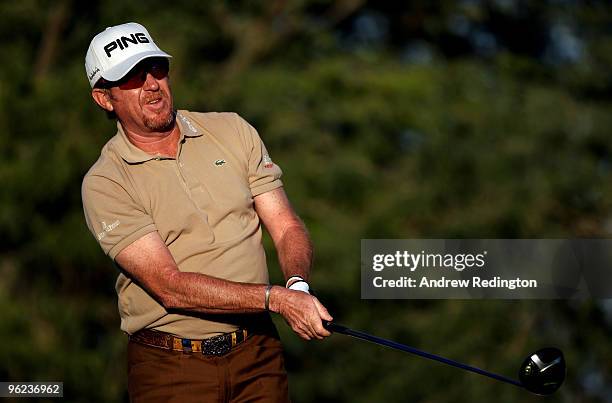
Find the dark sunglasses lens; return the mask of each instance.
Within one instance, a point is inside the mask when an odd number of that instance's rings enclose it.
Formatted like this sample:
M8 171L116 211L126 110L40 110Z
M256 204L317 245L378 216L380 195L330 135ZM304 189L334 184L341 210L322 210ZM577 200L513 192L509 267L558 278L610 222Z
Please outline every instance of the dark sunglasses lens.
M138 88L142 86L146 77L142 68L137 69L133 70L121 80L119 84L119 88L125 90Z
M157 60L148 60L138 64L122 79L119 85L119 88L125 90L130 89L141 88L145 81L146 81L147 73L150 73L155 79L160 80L168 76L169 68L169 64L167 60L163 59Z
M167 77L169 70L169 64L167 60L160 60L152 63L151 64L148 70L149 73L155 78L159 80L164 78Z

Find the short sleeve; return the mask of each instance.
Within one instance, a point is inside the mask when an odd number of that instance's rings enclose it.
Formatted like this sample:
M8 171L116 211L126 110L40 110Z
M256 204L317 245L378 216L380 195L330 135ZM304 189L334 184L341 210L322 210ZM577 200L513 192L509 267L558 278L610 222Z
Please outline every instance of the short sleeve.
M103 176L90 175L85 177L82 184L82 200L87 226L106 254L115 259L116 255L127 246L146 234L156 230L153 220L133 198L122 185Z
M253 197L284 185L280 179L282 175L282 170L271 158L267 150L256 129L238 115L236 115L239 121L241 134L244 136L248 161L248 177L251 193Z

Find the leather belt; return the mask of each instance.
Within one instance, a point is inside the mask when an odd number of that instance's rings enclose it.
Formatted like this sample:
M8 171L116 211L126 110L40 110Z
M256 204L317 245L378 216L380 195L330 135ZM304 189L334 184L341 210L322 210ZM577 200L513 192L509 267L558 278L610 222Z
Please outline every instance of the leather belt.
M239 329L235 332L227 333L201 340L195 340L184 338L180 338L168 333L150 330L148 329L143 329L129 336L129 340L142 344L150 346L188 353L195 352L200 352L205 355L220 356L227 354L232 349L247 339L250 333L245 329Z

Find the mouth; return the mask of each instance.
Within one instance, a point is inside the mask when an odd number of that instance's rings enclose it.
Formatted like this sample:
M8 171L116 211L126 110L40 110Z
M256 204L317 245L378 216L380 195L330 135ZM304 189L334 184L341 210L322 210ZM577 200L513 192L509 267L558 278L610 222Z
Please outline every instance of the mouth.
M161 102L162 98L163 97L158 97L149 100L144 103L147 105L152 105Z
M145 100L142 105L148 109L152 109L157 110L163 107L165 103L164 102L164 98L161 96L156 96Z

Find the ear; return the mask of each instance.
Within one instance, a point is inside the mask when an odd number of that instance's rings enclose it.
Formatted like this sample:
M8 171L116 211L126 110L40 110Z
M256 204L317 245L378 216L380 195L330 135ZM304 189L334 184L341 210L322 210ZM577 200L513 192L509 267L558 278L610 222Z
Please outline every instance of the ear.
M114 110L112 103L111 103L109 90L104 89L100 88L93 88L91 93L92 97L97 104L102 108L110 112Z

